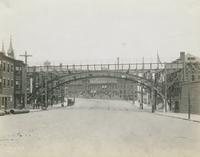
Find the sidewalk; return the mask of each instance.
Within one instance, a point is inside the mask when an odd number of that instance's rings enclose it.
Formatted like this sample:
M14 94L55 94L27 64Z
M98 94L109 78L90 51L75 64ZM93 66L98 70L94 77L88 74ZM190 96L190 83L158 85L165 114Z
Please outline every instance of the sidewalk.
M175 118L186 120L188 120L188 114L186 113L181 113L167 112L156 111L155 113L159 115L170 117ZM200 123L200 115L195 114L191 114L190 116L190 120L189 121L197 122Z
M67 107L67 106L65 103L63 107L62 107L60 103L59 104L51 105L53 106L48 106L47 110L52 110L55 109ZM29 108L30 112L35 112L46 111L46 110L42 110L41 108L37 109L30 109Z

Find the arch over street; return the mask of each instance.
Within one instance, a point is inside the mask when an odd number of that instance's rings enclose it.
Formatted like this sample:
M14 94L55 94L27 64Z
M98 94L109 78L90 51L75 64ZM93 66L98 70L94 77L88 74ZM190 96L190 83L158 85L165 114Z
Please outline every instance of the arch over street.
M31 84L30 88L31 88L28 98L29 102L33 102L38 97L43 96L42 100L47 106L48 96L55 91L60 87L64 87L66 84L70 84L72 82L86 79L97 78L109 78L121 80L130 81L136 83L142 87L148 88L150 92L152 100L152 104L156 105L156 98L158 94L166 107L167 97L166 92L168 87L169 87L165 81L166 79L167 73L175 72L179 71L183 68L182 63L159 63L161 64L155 63L131 63L129 64L102 64L80 65L71 65L49 66L40 66L28 67L28 76L30 80ZM173 84L172 80L169 85Z
M36 89L35 90L29 98L33 100L35 96L41 95L41 93L46 91L47 93L51 93L54 89L64 86L67 84L70 84L71 82L88 79L97 78L105 78L118 79L128 81L142 85L148 88L152 92L152 94L155 90L162 100L164 103L165 99L164 95L162 92L162 86L155 85L155 83L152 78L146 78L138 75L132 74L126 72L112 71L82 71L84 72L80 72L71 74L64 74L51 80L48 80L47 83L46 88L43 88L43 90L41 90L43 86L44 85L42 85Z

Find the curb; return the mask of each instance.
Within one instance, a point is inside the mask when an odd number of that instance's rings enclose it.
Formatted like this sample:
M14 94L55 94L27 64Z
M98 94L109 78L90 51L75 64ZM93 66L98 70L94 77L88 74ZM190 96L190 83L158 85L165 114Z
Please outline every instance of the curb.
M4 116L6 113L4 111L0 111L0 116Z
M54 106L51 108L52 107L45 109L47 110L39 109L31 109L30 112L40 112L53 110L63 108L67 108L69 106L62 106L64 107L60 106Z
M181 117L174 116L170 115L163 114L161 113L155 112L155 114L162 116L173 118L184 120L190 121L193 122L200 123L200 121L198 120L189 119Z

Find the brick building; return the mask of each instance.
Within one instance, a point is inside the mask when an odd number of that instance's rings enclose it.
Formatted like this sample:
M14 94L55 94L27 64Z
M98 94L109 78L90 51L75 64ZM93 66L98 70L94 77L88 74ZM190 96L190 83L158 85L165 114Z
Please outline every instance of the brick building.
M25 66L24 62L19 60L15 60L14 63L14 83L15 81L14 86L14 108L19 108L17 107L22 108L26 106L24 106L24 102L25 90L26 90L24 82L25 80Z
M188 107L189 101L190 99L191 109L191 113L200 114L200 58L197 57L190 54L186 54L182 51L179 58L175 61L173 62L185 63L185 70L180 73L173 73L169 74L168 78L174 78L168 81L175 80L175 82L168 92L168 96L170 99L170 103L172 107L173 110L177 112L187 113L188 111Z
M182 85L181 94L181 98L179 110L181 112L188 112L188 106L189 100L190 98L191 109L191 113L200 114L200 58L197 57L190 54L186 54L185 57L185 62L187 69L186 67L185 75L185 79Z
M93 79L80 80L82 81L77 81L66 86L66 91L65 93L70 96L79 96L92 98L117 99L134 100L137 95L136 94L137 87L135 83L131 82L131 81L105 78L91 78Z
M7 56L2 52L0 52L0 109L7 109L13 107L14 101L14 59Z
M19 96L21 100L21 98L23 94L22 89L23 88L18 88L19 86L22 87L23 81L23 77L21 76L25 74L21 71L23 71L25 67L23 62L18 60L15 60L14 55L14 50L12 46L12 40L10 40L10 43L9 48L7 52L7 55L4 49L4 44L2 44L2 49L0 52L0 110L7 110L5 109L13 108L17 106L17 103L22 103L20 102L22 101L18 102ZM18 71L20 68L21 72L19 73Z

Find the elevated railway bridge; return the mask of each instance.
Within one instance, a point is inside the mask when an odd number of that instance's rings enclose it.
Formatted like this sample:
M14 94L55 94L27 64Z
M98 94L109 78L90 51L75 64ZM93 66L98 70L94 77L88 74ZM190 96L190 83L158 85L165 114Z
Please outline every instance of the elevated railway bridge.
M146 63L137 63L115 64L97 64L75 65L41 66L31 66L27 67L27 75L29 80L29 84L28 103L35 102L41 95L45 106L47 107L50 99L54 93L54 91L64 87L65 85L75 81L94 78L105 78L120 79L136 83L142 87L147 88L151 96L152 112L156 109L157 96L161 98L165 107L165 111L167 108L167 104L168 100L167 93L168 89L177 81L177 77L181 78L184 74L184 63ZM176 76L169 80L168 75L176 72Z

